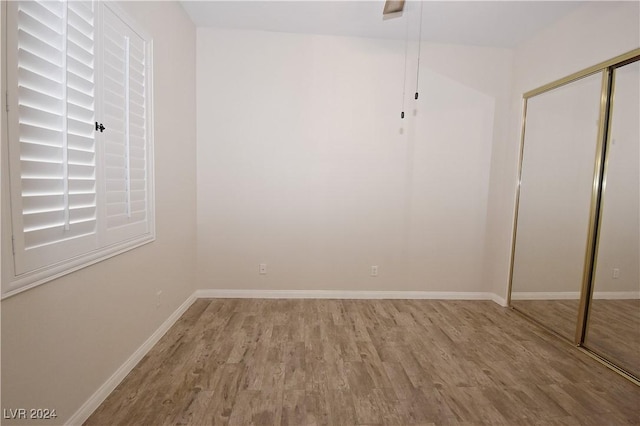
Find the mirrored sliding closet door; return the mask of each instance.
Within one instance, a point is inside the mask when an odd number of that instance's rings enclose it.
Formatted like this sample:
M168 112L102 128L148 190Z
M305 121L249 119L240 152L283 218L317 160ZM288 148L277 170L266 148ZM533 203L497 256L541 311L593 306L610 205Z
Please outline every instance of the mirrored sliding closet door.
M611 107L608 142L602 192L594 279L588 319L585 346L640 378L640 216L639 211L640 183L640 62L636 61L613 70Z
M575 338L588 232L592 187L598 135L602 73L596 73L528 99L522 159L521 179L511 294L512 306L568 339Z
M525 94L519 182L513 244L509 303L512 307L531 319L582 348L639 384L640 372L640 48L529 92Z

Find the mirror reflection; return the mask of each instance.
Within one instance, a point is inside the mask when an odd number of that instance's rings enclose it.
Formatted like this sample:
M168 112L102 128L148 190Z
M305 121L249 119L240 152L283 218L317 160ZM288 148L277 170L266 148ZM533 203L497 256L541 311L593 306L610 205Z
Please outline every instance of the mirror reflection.
M572 341L576 333L580 294L582 286L596 152L602 79L602 73L597 73L528 99L524 137L520 191L513 265L511 302L512 306Z
M597 259L585 346L639 377L640 377L640 219L639 211L640 189L640 128L638 122L640 115L640 61L615 69L610 131L599 231Z

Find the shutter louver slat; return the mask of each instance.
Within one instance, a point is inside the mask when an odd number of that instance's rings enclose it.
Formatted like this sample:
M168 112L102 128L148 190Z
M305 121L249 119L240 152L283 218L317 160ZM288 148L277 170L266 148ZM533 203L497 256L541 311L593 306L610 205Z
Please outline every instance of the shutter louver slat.
M146 118L145 117L144 105L136 104L132 102L131 104L130 111L131 115L135 117L136 118L136 122L142 121Z
M77 1L79 2L75 2L70 6L74 12L82 19L91 25L91 30L94 30L94 18L95 14L94 9L94 3L87 1L81 1L83 2Z
M146 196L144 189L140 190L132 190L131 195L132 193L131 197L132 201L141 201L145 200Z
M80 62L80 60L75 58L68 54L67 61L67 72L72 73L86 80L92 81L93 77L93 71L91 67L92 65Z
M71 240L89 236L95 233L95 220L76 224L71 231L65 231L64 224L41 229L25 231L25 244L29 246L31 250L47 247L50 244L42 243L42 241L56 241L60 243L68 242Z
M108 116L111 128L117 131L123 131L124 126L124 122L122 118L120 107L118 106L117 102L104 102L104 114ZM112 92L108 89L106 94L114 98L120 98L120 96L112 95L108 92Z
M131 168L134 170L144 170L146 165L144 158L140 157L133 157L131 161Z
M95 161L95 155L91 152L73 149L72 151L70 148L68 157L69 159L69 164L76 165L81 165L91 167L93 168Z
M88 130L93 128L93 123L80 120L78 120L72 117L68 117L69 127L72 128L71 130L82 135L88 134Z
M144 191L146 187L146 180L144 179L133 179L131 185L131 191Z
M93 206L96 202L96 194L72 194L68 197L73 200L74 205L81 207L88 207Z
M44 9L35 7L31 11L26 10L27 1L20 5L21 10L18 13L19 29L41 40L46 40L54 43L53 46L60 46L60 51L62 51L62 16L49 15L47 16L43 13L38 16L31 15L31 13L41 11Z
M62 99L62 87L57 80L52 79L47 76L35 73L25 68L20 68L20 75L21 77L18 83L18 87L28 88L34 91L58 98Z
M96 190L95 181L91 180L71 180L69 183L69 197L74 194L94 194Z
M23 125L27 126L42 127L40 128L50 129L58 132L62 132L62 118L59 114L47 112L44 105L42 108L36 108L24 105L19 105L18 117Z
M33 53L20 48L19 47L18 54L19 68L28 70L38 74L43 75L59 84L61 83L61 76L62 70L61 65L51 62L45 58L37 56ZM60 86L59 90L62 89Z
M54 158L62 155L61 148L49 145L44 145L36 143L23 143L20 157L22 161L23 160L39 161L46 162L50 158Z
M62 107L62 99L45 93L35 91L26 87L18 87L18 95L21 101L20 104L26 107L33 108L38 108L38 109L51 114L58 114Z
M25 197L23 203L23 209L25 213L37 213L55 210L62 210L64 207L64 202L63 197L60 193L60 195L51 195L35 197Z
M88 37L83 35L89 34L93 35L93 18L89 16L90 17L83 17L80 8L76 8L77 5L72 4L71 2L68 6L69 20L69 29L68 38L74 38L73 32L75 32L79 35L84 36L88 43L92 43L92 37Z
M95 210L94 206L84 206L78 205L70 209L70 222L73 224L80 223L84 223L88 221L94 221L96 217Z
M105 64L110 68L117 74L122 73L122 68L124 63L119 55L124 55L123 50L115 48L110 49L105 46L104 52L103 53L105 57Z
M21 163L21 167L23 179L35 179L39 178L54 179L62 175L62 164L59 162L33 161L23 161Z
M88 75L93 75L93 56L92 51L86 49L82 46L76 43L72 40L68 40L67 48L68 56L76 61L77 64L84 68L89 68Z
M59 195L63 194L63 184L62 179L34 179L24 178L22 181L22 197L33 197L55 195Z
M131 211L134 212L138 212L140 213L145 211L145 207L146 203L145 200L140 200L138 201L132 201L131 206Z
M60 1L43 1L39 2L35 1L27 1L20 5L19 13L23 11L28 14L28 16L32 17L43 23L52 23L52 28L57 28L55 25L62 19L63 13L64 3Z
M76 91L82 93L93 93L94 89L92 82L78 76L73 73L68 74L67 84L68 88Z
M145 130L143 127L137 126L133 127L133 125L130 131L132 136L134 137L138 137L142 139L143 139L145 134Z
M56 228L64 224L64 213L65 207L63 206L58 210L52 210L44 212L34 213L24 213L24 226L25 232L36 231L44 229Z
M82 107L92 112L93 114L94 104L92 97L92 93L83 92L72 87L67 88L68 103Z
M137 105L143 106L144 104L144 96L141 94L134 91L132 91L131 94L131 102L135 103Z
M69 102L68 103L68 117L70 117L74 120L78 121L80 125L75 127L81 129L86 128L89 123L89 126L94 117L93 112L85 107ZM92 130L93 128L91 125L90 127Z
M47 61L51 63L60 65L59 61L60 51L56 46L49 43L47 41L33 35L28 32L21 29L18 33L18 38L22 39L19 48L25 51L30 52L38 57L42 57Z
M142 63L143 62L145 62L145 50L144 43L141 39L137 38L138 39L132 40L131 47L131 57Z
M132 91L135 91L135 93L142 97L144 94L144 75L142 74L138 74L138 72L134 73L132 73L130 83ZM135 67L131 67L132 69Z
M19 129L22 136L21 142L26 148L24 149L31 149L29 144L34 144L43 146L60 147L60 143L54 143L60 136L59 132L54 129L47 128L34 125L30 125L20 124Z
M93 33L88 32L84 33L72 28L71 29L68 35L68 43L74 45L78 48L88 52L93 52Z
M72 179L85 180L91 180L95 179L95 169L93 165L81 165L70 163L68 167L69 167L69 174Z

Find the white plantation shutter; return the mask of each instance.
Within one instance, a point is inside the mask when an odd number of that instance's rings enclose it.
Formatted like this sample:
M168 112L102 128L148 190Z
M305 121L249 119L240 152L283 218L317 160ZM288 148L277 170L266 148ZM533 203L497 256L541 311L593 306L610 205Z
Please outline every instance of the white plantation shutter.
M2 291L3 297L105 258L154 239L152 184L152 150L150 126L150 42L120 10L107 2L46 0L8 2L7 71L8 83L9 160L11 201L12 239L14 255L13 275L3 281ZM98 123L105 125L104 133L95 130Z
M18 274L52 264L95 248L97 207L96 190L95 137L93 130L95 83L94 60L95 54L94 10L91 2L37 2L28 1L11 4L17 9L15 50L16 64L12 74L17 90L17 107L10 116L10 138L18 142L13 156L20 159L12 164L12 178L20 183L20 189L12 191L12 203L14 210L14 249L23 255L16 256L15 267Z
M119 241L148 231L147 210L148 187L147 142L147 94L146 71L146 45L144 39L110 10L106 9L103 18L103 76L102 95L104 110L103 118L110 128L104 134L105 163L106 227L106 237L108 242Z

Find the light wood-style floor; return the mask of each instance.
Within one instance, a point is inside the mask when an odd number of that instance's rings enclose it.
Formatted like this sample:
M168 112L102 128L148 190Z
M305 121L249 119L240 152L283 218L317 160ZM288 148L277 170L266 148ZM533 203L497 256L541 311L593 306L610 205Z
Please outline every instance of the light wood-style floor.
M141 424L304 425L436 425L444 424L573 425L613 425L640 424L640 388L509 309L502 308L492 302L472 301L383 300L311 300L199 299L194 304L84 424L91 425Z
M576 333L577 322L579 311L579 300L512 300L511 304L519 310L569 340L574 341Z
M630 372L640 376L640 300L635 299L627 300L613 300L595 299L591 303L585 346ZM575 300L518 300L512 302L517 308L538 321L572 341L574 340L576 331L579 301Z
M629 371L640 377L640 300L606 300L596 299L591 302L588 330L585 345L602 356L605 356Z

